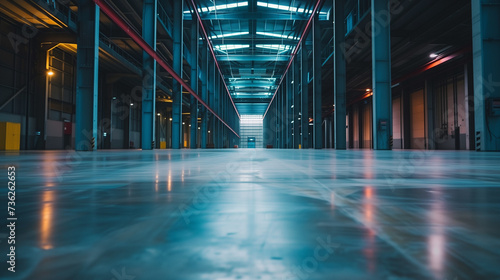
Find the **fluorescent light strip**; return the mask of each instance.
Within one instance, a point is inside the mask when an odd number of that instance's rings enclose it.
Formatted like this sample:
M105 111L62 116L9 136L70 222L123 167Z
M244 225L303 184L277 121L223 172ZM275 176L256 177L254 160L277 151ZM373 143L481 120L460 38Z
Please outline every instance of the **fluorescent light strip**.
M272 4L263 2L257 2L257 6L265 7L273 9L275 9L292 12L301 13L306 13L308 14L312 13L312 10L308 9L298 8L299 7L294 7L283 5ZM320 12L320 14L327 14L327 12Z
M236 36L244 35L248 35L250 33L248 32L238 32L234 33L230 33L217 35L214 35L208 38L211 39L222 38Z
M263 121L263 116L261 115L241 115L240 124L247 125L262 125Z
M299 38L297 37L278 34L266 32L256 32L257 35L261 35L265 36L281 38L288 39L298 40Z
M248 6L248 1L244 1L246 2L239 2L235 3L218 5L200 8L198 8L198 12L201 13L211 12L217 10L217 11L221 10L234 8ZM189 11L184 11L184 13L192 13L192 10L187 10Z
M284 51L292 49L292 46L286 45L282 45L264 44L257 44L256 47L259 48L271 49L272 50Z
M263 95L270 95L273 93L269 92L236 92L235 95L246 95L250 96Z
M234 50L239 49L248 48L251 46L249 45L241 45L235 44L237 45L218 45L214 46L214 49L221 51Z

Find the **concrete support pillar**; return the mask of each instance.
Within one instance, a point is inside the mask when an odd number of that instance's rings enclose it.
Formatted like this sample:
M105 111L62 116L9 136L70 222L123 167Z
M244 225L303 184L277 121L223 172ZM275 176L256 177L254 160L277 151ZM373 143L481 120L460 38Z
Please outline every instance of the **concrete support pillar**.
M155 107L156 101L156 61L148 54L144 50L143 54L142 105L142 123L141 144L142 150L150 150L155 148L154 142L155 138L155 129L156 111ZM143 5L143 12L142 35L144 40L156 51L157 16L157 0L144 0Z
M191 82L190 87L199 95L198 86L198 76L199 64L198 66L199 58L198 60L199 54L198 40L199 36L199 26L197 20L193 18L192 22L191 33ZM197 99L192 96L190 98L190 125L191 123L190 132L190 149L197 149L198 129L198 103Z
M182 78L183 54L183 6L184 0L179 0L173 2L173 22L174 20L173 29L173 70ZM182 136L183 132L182 127L182 97L183 97L181 84L174 80L173 83L173 89L172 130L172 149L180 149L182 146Z
M201 54L201 61L202 83L202 89L201 96L202 100L208 104L208 47L206 41L203 44ZM202 149L206 149L207 145L208 113L207 109L203 105L201 108L201 123L200 127L201 141L200 145Z
M500 68L497 66L500 65L500 32L498 27L500 26L500 0L472 0L472 22L473 44L473 62L474 84L474 117L476 150L481 151L500 151Z
M344 13L344 1L340 0L335 0L334 7L334 107L334 148L340 150L345 150L347 146L346 143L346 128L345 130L346 122L346 72L345 49L345 36Z
M322 117L322 74L321 43L321 32L318 15L315 15L313 23L313 90L313 144L315 149L323 149L323 140Z
M77 56L76 98L75 150L79 151L91 151L96 149L97 133L98 128L97 124L98 102L98 69L99 64L98 60L99 54L99 18L100 10L92 0L83 0L79 2L79 31L77 41L78 45Z
M371 14L372 34L372 72L373 94L373 146L375 150L391 150L390 137L392 137L392 114L391 73L391 46L390 25L389 0L371 0L372 6Z
M301 74L301 114L300 118L301 126L301 145L303 150L309 148L309 115L308 108L309 110L308 89L308 75L309 71L308 64L308 52L305 41L304 39L302 42L301 59L302 57Z

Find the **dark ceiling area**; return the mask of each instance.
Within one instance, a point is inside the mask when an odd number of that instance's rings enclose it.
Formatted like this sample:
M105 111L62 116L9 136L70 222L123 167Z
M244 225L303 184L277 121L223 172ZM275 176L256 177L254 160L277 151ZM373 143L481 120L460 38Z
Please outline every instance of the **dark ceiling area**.
M293 1L275 0L262 1L224 0L194 0L195 4L211 42L229 92L241 115L263 115L282 78L292 54L300 39L317 1L297 0ZM411 77L418 76L430 62L442 59L447 61L471 59L471 9L469 0L415 1L394 1L391 24L392 76L395 86ZM345 53L349 55L347 62L347 102L351 103L366 97L366 89L371 89L371 25L370 0L348 0L345 4L346 45ZM45 30L42 40L51 41L50 37L59 38L63 35L67 45L63 46L67 51L76 51L75 36L66 36L70 30L76 31L78 0L67 1L65 5L52 6L41 0L29 0L21 1L7 0L0 3L0 11L11 20L29 24ZM142 55L142 49L110 20L105 14L101 13L100 37L102 66L112 72L125 72L128 76L136 74L139 82ZM333 107L333 42L332 1L322 1L318 12L321 31L322 83L322 101L324 114L331 112ZM168 63L172 63L172 9L170 1L158 1L158 27L157 50ZM140 32L142 23L142 1L117 0L107 2L132 26ZM170 98L173 78L160 68L159 98ZM184 38L189 38L192 24L191 1L184 1ZM190 78L190 65L186 60L182 72L187 82ZM304 40L306 45L312 45L312 38L310 34ZM189 39L184 39L185 47L189 49L191 43ZM132 83L133 79L127 78L124 83ZM309 55L312 60L312 48L309 48ZM313 95L311 83L309 93ZM432 59L429 54L437 54ZM115 59L118 55L125 59Z

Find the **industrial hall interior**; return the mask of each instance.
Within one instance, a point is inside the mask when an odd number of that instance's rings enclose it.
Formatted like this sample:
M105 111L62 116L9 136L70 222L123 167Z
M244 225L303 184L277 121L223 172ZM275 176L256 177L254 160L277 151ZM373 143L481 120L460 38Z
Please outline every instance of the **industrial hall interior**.
M1 279L226 280L372 280L455 280L500 279L500 41L500 0L9 0L0 0L0 140L1 206L0 245Z

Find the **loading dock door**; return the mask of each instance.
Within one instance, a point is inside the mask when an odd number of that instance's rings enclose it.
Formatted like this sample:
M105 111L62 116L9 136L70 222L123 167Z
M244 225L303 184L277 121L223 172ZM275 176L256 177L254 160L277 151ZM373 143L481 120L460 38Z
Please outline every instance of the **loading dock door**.
M248 137L248 148L256 148L256 138L254 137Z

